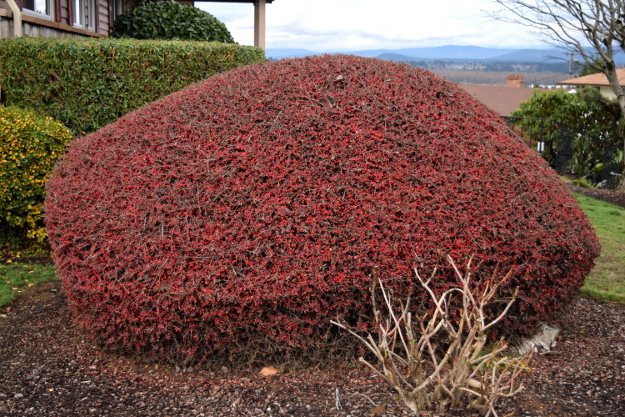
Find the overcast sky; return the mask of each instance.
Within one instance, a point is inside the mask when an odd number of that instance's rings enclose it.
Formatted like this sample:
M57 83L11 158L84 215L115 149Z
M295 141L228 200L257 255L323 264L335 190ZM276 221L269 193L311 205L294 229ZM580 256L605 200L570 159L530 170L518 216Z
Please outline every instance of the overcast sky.
M472 45L485 47L518 48L549 47L524 31L523 27L489 20L481 10L495 7L487 0L277 0L266 6L266 48L298 48L321 52L351 51L371 49L394 49L450 45ZM253 4L202 2L196 2L196 7L209 12L226 24L236 42L246 45L253 45L253 24L254 8Z

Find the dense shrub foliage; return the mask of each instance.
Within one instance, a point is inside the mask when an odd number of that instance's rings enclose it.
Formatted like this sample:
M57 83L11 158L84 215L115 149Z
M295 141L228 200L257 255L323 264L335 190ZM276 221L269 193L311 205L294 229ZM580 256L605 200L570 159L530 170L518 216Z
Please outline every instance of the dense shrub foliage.
M500 271L513 270L514 278L499 292L503 298L519 286L523 300L510 315L510 326L522 329L544 318L578 290L600 250L594 232L572 196L543 160L507 129L497 116L452 84L424 70L393 62L339 55L249 65L211 78L151 104L74 143L47 186L46 221L56 260L75 317L93 336L107 346L142 351L170 360L199 359L209 352L257 347L248 353L312 348L326 341L330 318L342 317L351 325L365 325L370 307L369 288L374 271L398 297L413 287L415 264L429 274L443 252L461 261L474 253L486 278L501 261ZM455 279L452 271L443 266L432 287L443 292Z
M559 125L568 127L583 132L593 132L606 136L612 136L617 128L619 108L617 102L612 103L607 99L602 100L600 94L596 89L588 87L580 87L576 94L561 90L545 91L535 90L531 98L520 104L519 109L513 112L512 116L524 117L543 118L552 120ZM556 132L549 130L542 133L550 140L557 139ZM551 126L543 126L544 129Z
M202 10L173 1L168 0L141 4L137 7L127 11L116 18L110 35L117 38L125 37L139 39L164 40L202 41L213 42L234 43L234 40L225 25L212 15Z
M521 118L514 123L519 127L526 138L531 138L535 141L552 142L543 155L554 167L559 145L559 137L566 133L574 139L571 145L572 159L566 173L589 179L594 176L601 178L604 163L603 152L613 146L619 151L614 160L619 172L623 172L623 126L619 121L621 117L620 107L617 100L612 100L602 97L597 89L590 87L580 87L575 95L562 90L548 91L536 90L530 99L520 105L519 109L511 114Z
M44 241L46 234L42 213L45 193L45 182L58 158L64 151L67 143L73 138L70 131L58 122L30 111L13 107L0 107L0 250L4 249L19 250Z
M149 41L113 39L76 39L24 38L0 39L0 85L4 101L9 105L32 109L57 119L72 130L76 136L92 132L116 120L127 113L159 98L218 73L243 65L265 61L263 49L232 44L172 41Z

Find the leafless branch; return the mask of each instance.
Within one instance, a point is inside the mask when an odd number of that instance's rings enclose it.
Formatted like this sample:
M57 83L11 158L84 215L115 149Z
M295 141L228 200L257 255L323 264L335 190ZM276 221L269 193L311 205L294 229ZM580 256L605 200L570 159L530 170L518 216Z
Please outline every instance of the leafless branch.
M503 319L516 299L518 290L512 295L503 311L493 320L487 323L485 309L495 298L501 285L511 277L510 272L498 280L497 269L487 281L476 284L472 282L471 261L467 264L466 272L462 274L449 256L448 261L454 270L459 285L437 295L431 285L437 270L425 281L415 268L416 277L431 300L431 312L416 316L413 323L410 294L405 301L395 300L375 273L371 288L377 341L370 333L363 337L354 329L339 321L330 321L354 336L372 352L380 363L376 366L361 357L359 361L396 390L406 405L414 412L436 407L440 413L449 408L458 407L464 397L469 407L486 411L488 415L498 416L493 406L498 398L514 396L523 389L522 383L530 368L531 352L519 359L502 356L508 347L503 340L498 341L489 350L485 350L487 339L485 331ZM450 306L455 305L454 297L462 297L458 320L451 319ZM436 341L447 340L447 348L441 358ZM378 291L382 294L384 314L376 302L376 295ZM397 347L397 337L401 343Z

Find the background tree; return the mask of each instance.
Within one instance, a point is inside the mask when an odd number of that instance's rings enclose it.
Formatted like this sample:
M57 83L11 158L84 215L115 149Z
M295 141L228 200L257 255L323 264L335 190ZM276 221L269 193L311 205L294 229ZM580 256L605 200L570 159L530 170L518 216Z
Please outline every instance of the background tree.
M577 94L572 94L562 90L544 91L536 90L530 99L522 103L518 109L511 114L519 118L516 123L523 133L524 137L537 141L549 142L553 144L558 143L558 137L562 129L574 132L572 146L573 155L569 173L590 180L593 175L599 175L604 168L602 159L597 161L597 155L601 155L605 149L620 145L621 137L619 133L622 129L619 123L621 117L620 108L616 101L607 99L601 95L597 89L590 87L582 87L577 89ZM543 155L551 164L555 164L555 156L547 149Z
M126 38L160 40L211 41L226 43L235 43L230 33L224 23L205 11L170 0L164 1L144 2L120 15L116 19L110 35L115 38Z
M524 25L540 35L550 44L581 56L587 67L606 76L611 88L618 100L621 118L625 118L625 94L619 82L614 61L614 55L619 49L625 51L625 0L492 0L501 7L498 11L486 13L497 20Z

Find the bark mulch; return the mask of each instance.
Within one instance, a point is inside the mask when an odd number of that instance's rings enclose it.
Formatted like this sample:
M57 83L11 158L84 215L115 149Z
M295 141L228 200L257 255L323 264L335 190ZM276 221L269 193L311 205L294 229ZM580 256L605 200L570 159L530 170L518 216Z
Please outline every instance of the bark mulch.
M289 372L273 377L260 377L258 369L232 372L225 368L210 372L205 370L181 371L103 352L84 339L72 323L66 301L57 281L40 285L17 301L0 319L0 416L309 416L369 416L375 404L385 408L377 416L394 416L411 415L397 399L395 393L377 378L359 367L342 366L332 369ZM625 416L625 306L607 305L578 297L553 323L561 327L562 333L552 354L538 356L526 390L512 400L501 401L500 415L513 412L517 416ZM446 416L477 416L482 414L457 411ZM336 408L337 389L342 411Z
M411 415L388 386L360 367L344 365L331 368L291 371L287 369L276 377L261 377L258 369L230 371L227 364L212 370L178 370L144 362L136 358L119 356L104 352L83 338L81 333L72 323L66 300L58 281L30 288L8 309L0 310L0 416L208 416L398 416ZM547 417L578 416L625 416L625 306L602 304L592 300L577 298L552 322L563 329L553 353L537 356L526 390L513 399L500 401L498 411L502 415ZM422 416L481 416L478 412L455 411L444 414L426 413ZM625 203L618 195L613 201ZM337 410L337 392L340 405Z
M625 208L625 194L622 190L618 190L598 189L581 187L579 186L569 185L569 189L574 192L585 195L589 197L604 201L612 204L620 206Z

